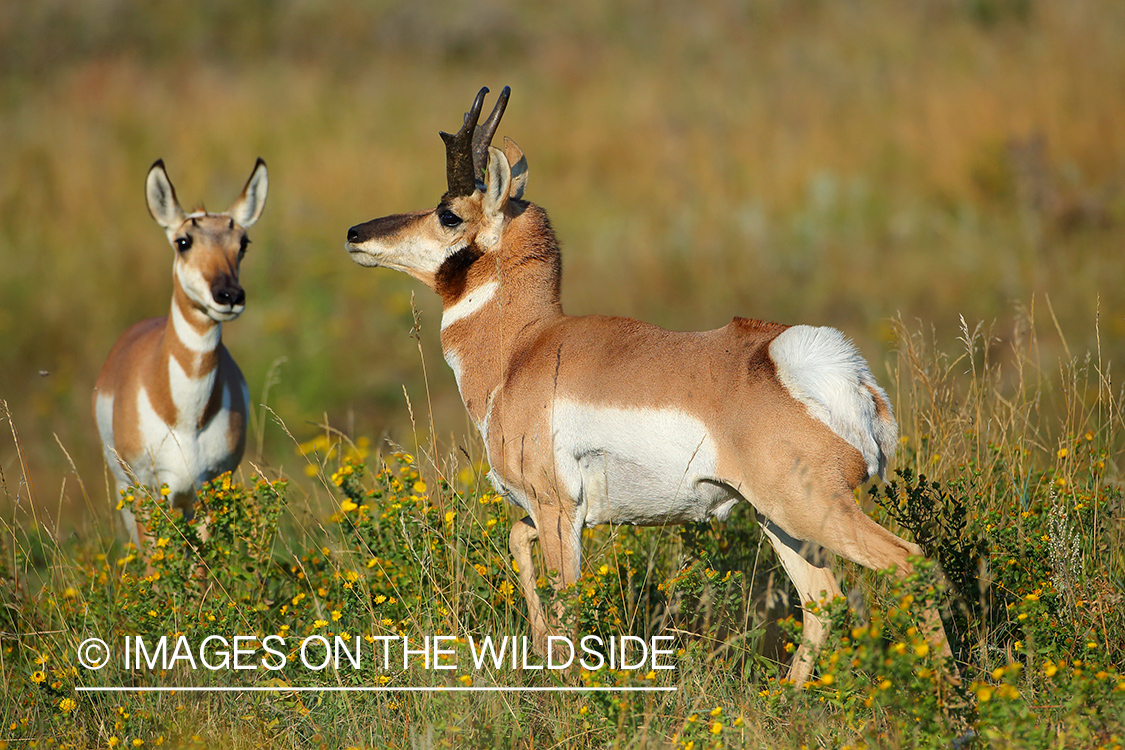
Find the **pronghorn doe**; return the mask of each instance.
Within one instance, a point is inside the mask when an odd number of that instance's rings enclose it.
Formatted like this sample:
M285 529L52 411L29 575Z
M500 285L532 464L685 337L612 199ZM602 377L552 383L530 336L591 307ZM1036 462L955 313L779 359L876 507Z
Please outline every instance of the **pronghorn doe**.
M221 341L221 323L236 319L245 308L245 293L239 282L239 267L249 242L246 231L259 218L267 196L268 178L265 162L259 159L240 196L224 214L201 210L188 214L182 210L161 159L153 164L145 182L150 214L165 231L174 251L172 307L169 315L133 324L115 343L101 371L94 390L94 411L107 462L115 478L118 493L130 485L169 486L168 501L191 521L197 486L239 465L245 448L248 388L240 370ZM139 547L146 531L128 507L121 510L132 541Z
M549 628L537 591L530 544L536 539L559 588L579 578L582 527L606 523L656 525L724 519L739 501L749 501L799 594L804 610L804 642L791 664L789 678L801 686L810 675L815 654L827 637L827 624L807 609L810 602L841 594L824 551L877 570L894 566L901 577L912 571L907 558L922 551L862 514L852 490L883 469L896 448L897 426L888 400L855 347L837 330L736 318L724 328L703 332L672 332L628 318L564 315L560 302L560 249L544 210L523 199L528 177L527 161L517 145L505 137L503 151L489 146L510 94L506 86L487 120L477 127L486 88L479 92L457 135L441 133L447 149L447 190L435 208L377 219L349 228L346 247L355 263L404 270L442 297L441 343L466 407L483 436L495 489L528 514L510 532L510 550L516 560L537 650L544 654ZM950 654L938 613L930 610L926 623L938 652Z

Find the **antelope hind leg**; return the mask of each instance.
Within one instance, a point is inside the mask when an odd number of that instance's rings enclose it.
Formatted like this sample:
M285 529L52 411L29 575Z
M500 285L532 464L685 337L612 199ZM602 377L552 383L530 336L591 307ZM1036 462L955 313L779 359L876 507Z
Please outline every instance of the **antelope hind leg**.
M823 550L798 541L768 521L759 521L760 525L772 544L800 598L802 609L803 635L802 642L792 660L787 678L798 687L804 686L811 675L816 656L826 641L831 623L809 611L809 604L823 599L830 600L842 595L832 570L827 564Z
M802 536L814 541L835 554L873 570L880 570L895 566L897 578L904 578L913 572L913 567L907 559L911 556L924 556L920 547L895 535L864 514L848 494L840 493L829 503L828 510L815 529L802 529ZM938 656L952 658L952 652L938 611L931 605L922 615L927 637ZM949 679L955 683L960 681L955 673Z

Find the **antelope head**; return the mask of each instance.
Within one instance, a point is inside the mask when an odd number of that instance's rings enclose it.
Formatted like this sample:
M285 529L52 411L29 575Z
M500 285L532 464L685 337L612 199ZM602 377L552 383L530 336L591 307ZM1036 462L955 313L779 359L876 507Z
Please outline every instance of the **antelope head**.
M239 267L249 242L246 229L256 222L263 210L268 188L268 177L265 162L259 158L251 175L239 197L226 212L215 214L200 210L189 214L182 210L162 160L156 161L150 169L146 182L146 195L150 214L164 230L175 252L174 283L186 296L194 308L215 322L235 320L245 308L245 293L239 282Z
M346 248L355 262L365 266L382 266L406 272L438 292L443 267L462 267L499 247L506 223L524 207L522 200L527 180L527 161L515 142L505 137L503 151L490 145L510 95L510 87L504 87L489 117L477 125L488 88L480 89L457 134L440 133L446 147L447 161L447 189L435 209L388 216L354 226L348 231Z

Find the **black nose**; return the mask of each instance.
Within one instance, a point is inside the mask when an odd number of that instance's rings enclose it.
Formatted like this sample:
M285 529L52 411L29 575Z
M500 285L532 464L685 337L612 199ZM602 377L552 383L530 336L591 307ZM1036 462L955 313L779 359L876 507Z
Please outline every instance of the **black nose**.
M359 242L360 238L356 227L353 227L348 230L347 239L348 242L353 243Z
M221 287L214 291L213 296L220 305L234 306L245 304L245 293L243 288L239 286L233 286L229 287Z

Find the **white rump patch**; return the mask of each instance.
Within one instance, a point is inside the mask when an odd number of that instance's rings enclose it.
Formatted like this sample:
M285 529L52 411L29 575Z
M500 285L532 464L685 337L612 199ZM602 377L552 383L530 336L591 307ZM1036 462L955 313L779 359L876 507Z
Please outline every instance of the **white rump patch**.
M865 361L852 342L836 329L826 327L794 326L777 336L769 346L769 353L776 366L779 380L792 396L806 406L810 414L827 425L837 434L861 453L868 467L868 475L882 474L897 445L897 425L891 412L889 399L876 382ZM873 391L886 405L886 417L880 419Z
M498 288L498 282L494 280L483 284L463 294L459 300L443 310L441 326L442 331L458 321L470 316L478 311L493 299Z

